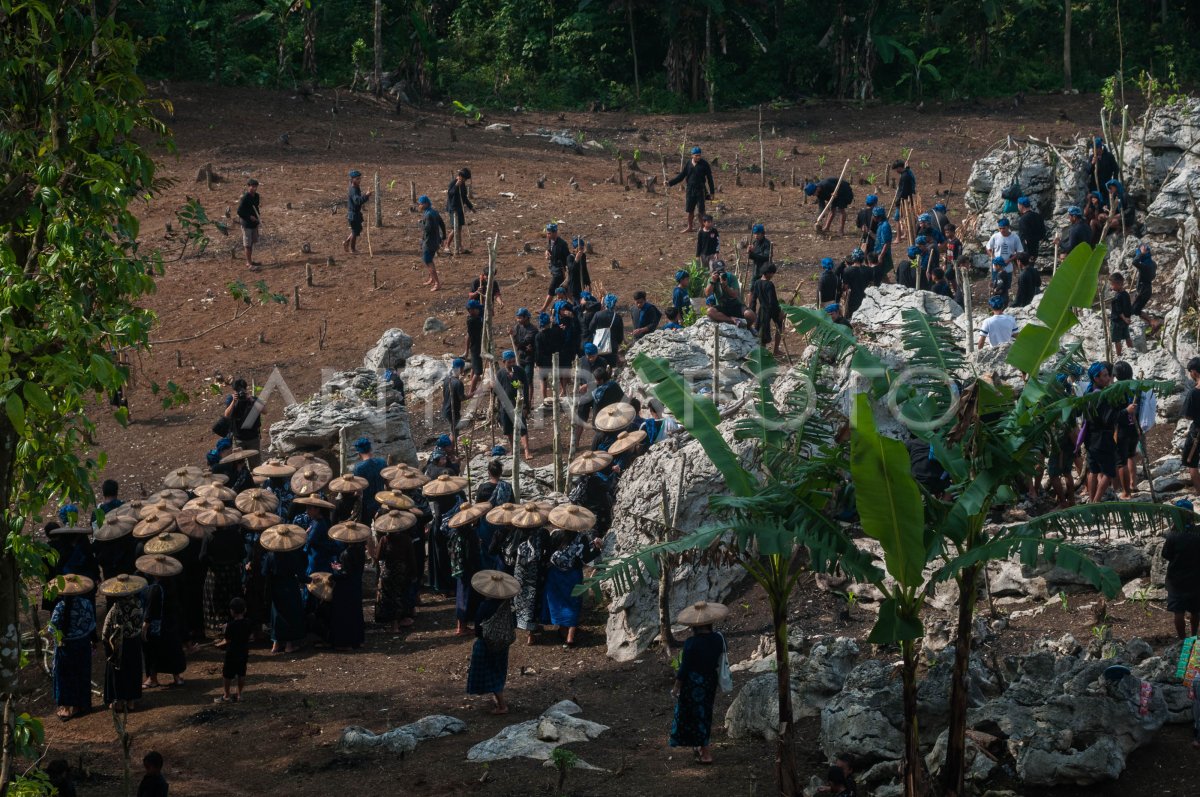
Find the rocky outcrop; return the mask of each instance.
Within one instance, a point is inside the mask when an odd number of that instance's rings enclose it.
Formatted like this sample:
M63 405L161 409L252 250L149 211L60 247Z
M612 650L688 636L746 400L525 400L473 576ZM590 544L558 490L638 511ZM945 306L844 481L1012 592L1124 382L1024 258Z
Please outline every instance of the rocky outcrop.
M495 736L471 747L467 754L467 761L484 762L521 757L547 761L554 749L562 745L593 740L609 727L577 717L583 710L577 705L567 699L550 707L537 718L506 727ZM581 761L576 766L594 768Z
M715 333L720 335L719 352L720 367L719 378L722 395L727 395L733 388L749 379L752 375L744 366L744 362L757 346L757 340L750 331L727 324L717 324L702 316L692 325L681 330L660 330L644 337L632 345L626 354L627 361L631 362L640 354L668 360L674 370L688 382L694 393L712 389L712 363ZM630 368L619 377L626 394L650 396L649 389Z
M306 401L288 405L281 420L271 425L271 451L281 456L300 451L320 452L336 463L342 441L348 444L362 435L371 439L377 455L393 457L394 461L416 464L416 448L411 434L408 412L399 394L383 376L383 371L368 366L350 371L338 372L327 379L319 392ZM411 341L401 330L388 330L375 347L368 352L365 362L370 364L392 362L411 349Z
M421 742L463 732L467 729L466 723L456 718L444 715L432 715L406 725L378 734L358 726L349 726L343 730L335 748L339 754L350 756L361 756L381 753L392 754L402 754L410 752Z

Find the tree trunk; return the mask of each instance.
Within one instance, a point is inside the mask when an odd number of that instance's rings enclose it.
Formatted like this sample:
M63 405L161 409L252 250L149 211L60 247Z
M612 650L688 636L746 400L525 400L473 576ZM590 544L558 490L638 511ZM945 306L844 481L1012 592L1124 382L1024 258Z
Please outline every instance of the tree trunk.
M632 0L626 0L627 23L629 28L634 81L635 87L635 99L640 102L640 83L637 50L635 30L633 18L633 4Z
M1072 3L1072 0L1064 0L1064 29L1063 52L1064 86L1064 91L1068 92L1072 91L1071 56Z
M383 56L382 49L382 0L375 0L374 5L374 58L373 81L373 91L376 97L380 97L382 93L382 60Z
M968 666L973 633L972 624L977 597L978 565L964 569L957 580L959 591L958 625L955 638L955 657L950 699L949 735L946 758L941 775L943 785L948 792L958 795L964 794L966 768L965 747L967 720Z
M0 702L4 707L4 723L0 730L0 796L5 794L11 781L15 744L12 731L12 705L19 687L20 651L20 613L21 605L20 592L22 581L19 564L7 540L10 528L12 519L9 512L14 481L14 460L18 437L6 416L0 422L0 515L3 519L0 543Z
M778 737L776 747L776 777L780 795L791 797L801 794L801 786L796 764L793 728L793 711L790 688L790 666L788 649L787 594L772 599L772 611L775 635L777 684L779 713ZM787 581L786 571L781 577Z
M706 11L705 22L705 43L704 76L707 99L708 111L710 114L714 113L714 98L712 50L711 19L711 9Z
M903 778L906 797L918 797L924 794L923 762L920 751L920 738L917 711L918 704L916 675L917 665L914 640L902 640L901 645L904 660L902 670L905 748L905 758L903 770Z
M311 75L315 77L317 73L316 56L316 28L317 18L314 6L312 2L304 4L303 11L304 42L303 49L303 69Z

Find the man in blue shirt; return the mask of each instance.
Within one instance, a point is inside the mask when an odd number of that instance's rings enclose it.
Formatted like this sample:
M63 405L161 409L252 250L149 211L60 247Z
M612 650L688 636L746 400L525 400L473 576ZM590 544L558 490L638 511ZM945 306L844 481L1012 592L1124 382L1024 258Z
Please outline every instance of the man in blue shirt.
M350 229L350 233L343 243L344 252L356 253L356 242L363 229L363 218L362 207L371 198L371 192L363 193L360 186L361 178L361 172L353 169L349 174L350 182L347 205L347 218Z
M366 479L367 485L362 494L362 513L361 522L369 524L375 517L379 510L379 505L375 498L376 494L387 490L387 485L382 476L382 472L386 465L384 458L372 456L372 443L367 437L360 437L353 444L359 460L353 468L354 475Z
M875 232L875 242L873 251L876 253L877 259L873 284L877 286L888 281L888 274L893 268L891 249L893 238L892 228L886 217L886 210L881 206L877 205L872 212L878 223Z
M690 273L685 270L678 270L674 276L676 283L672 296L672 305L681 315L687 309L692 307L691 297L689 293Z

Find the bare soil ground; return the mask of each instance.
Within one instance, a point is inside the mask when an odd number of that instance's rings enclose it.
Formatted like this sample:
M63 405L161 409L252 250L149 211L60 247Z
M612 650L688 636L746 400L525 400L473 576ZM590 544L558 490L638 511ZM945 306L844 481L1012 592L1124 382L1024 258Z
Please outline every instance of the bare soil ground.
M489 114L485 122L509 122L512 132L489 132L435 110L393 112L364 98L172 85L176 155L164 155L160 173L178 181L143 211L142 241L163 250L168 270L147 305L160 315L153 351L135 358L129 429L103 421L100 441L126 498L158 489L163 472L176 465L203 461L218 403L209 386L241 375L263 383L276 367L299 399L317 390L322 370L353 367L385 328L399 326L414 336L416 352L435 355L463 349L465 289L485 261L484 238L497 233L505 311L540 306L547 281L539 243L543 224L555 219L566 236L581 235L593 243L592 279L627 302L638 287L665 305L674 271L693 254L694 237L682 235L682 197L622 188L611 154L570 152L534 134L538 129L568 130L630 154L637 148L644 172L661 173L660 154L677 166L679 146L698 144L723 164L758 162L758 120L752 112L676 118L619 114ZM399 636L374 631L364 651L342 655L308 649L292 656L252 655L246 701L240 705L212 706L220 687L220 653L208 647L190 658L185 689L150 691L132 721L134 768L149 748L163 752L174 794L281 793L316 797L340 786L360 793L525 795L554 793L554 774L524 759L485 766L464 763L467 748L567 697L612 729L576 752L607 772L573 772L565 786L569 794L749 794L770 792L773 750L764 742L736 742L715 731L717 766L699 767L688 752L668 749L671 672L657 647L632 664L617 664L604 657L603 608L589 607L580 647L565 651L550 632L541 646L512 648L509 685L512 713L499 719L463 692L471 641L455 637L450 602L422 605L413 631ZM939 191L959 218L962 188L974 158L1007 134L1063 139L1088 130L1096 98L1033 97L1018 109L1008 100L923 108L811 105L763 114L764 159L775 190L717 167L725 251L758 220L766 224L783 267L779 293L811 301L814 265L824 256L844 257L853 238L829 239L812 231L815 212L789 178L836 176L848 157L857 202L870 191L891 197L883 182L889 163L909 146L926 203ZM433 295L424 288L408 182L442 206L450 174L462 165L472 168L477 215L468 215L471 254L438 258L444 289ZM45 678L30 671L36 711L47 723L50 758L65 757L85 772L80 794L120 794L121 761L110 716L99 712L62 725L54 718ZM201 255L181 258L177 210L194 195L215 219L236 207L245 179L259 179L264 225L256 257L265 267L253 276L243 266L237 227ZM1172 726L1134 757L1119 783L1054 794L1190 793L1195 761L1186 727ZM466 734L426 743L408 757L350 763L333 754L340 729L352 723L380 731L436 712L462 717L469 725ZM343 255L345 176L350 167L381 175L385 226L371 231L374 254ZM1044 634L1090 636L1091 615L1054 606L1009 628L997 644L1001 653L1016 652ZM836 601L803 581L793 613L806 634L866 635L869 615L841 624ZM733 662L747 657L770 626L761 593L750 587L734 598L727 630ZM1112 627L1116 637L1142 636L1161 648L1170 640L1170 616L1119 605ZM301 304L254 306L235 320L229 282L261 280L290 299L298 286ZM815 720L802 723L798 751L806 775L824 772ZM162 411L148 386L173 381L194 397L181 409ZM447 322L448 332L422 337L422 321L432 314ZM211 188L193 178L206 162L224 179ZM283 411L278 394L268 405L268 421ZM534 436L535 453L546 456L550 441ZM722 718L730 698L718 696L717 716ZM314 266L313 286L305 285L305 264Z

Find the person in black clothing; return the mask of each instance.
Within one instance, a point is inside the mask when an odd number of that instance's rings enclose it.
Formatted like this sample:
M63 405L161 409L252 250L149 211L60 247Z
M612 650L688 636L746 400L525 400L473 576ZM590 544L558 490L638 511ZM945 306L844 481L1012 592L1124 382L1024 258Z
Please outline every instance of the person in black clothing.
M1101 501L1116 476L1117 464L1115 433L1118 414L1125 411L1124 406L1108 402L1099 402L1086 414L1086 443L1088 472L1087 479L1089 502L1094 503ZM1091 383L1087 392L1097 392L1112 384L1111 366L1106 362L1096 362L1089 367L1088 372Z
M771 241L766 238L764 225L760 223L755 223L752 229L753 237L747 247L747 255L754 268L752 282L760 278L764 268L773 260L773 250Z
M595 312L588 323L586 340L596 343L597 333L603 330L610 330L609 338L610 342L607 353L601 350L599 360L614 369L621 361L620 349L624 342L625 331L623 317L616 309L618 298L615 294L605 294L604 301L604 309Z
M1016 297L1012 303L1012 307L1020 307L1029 305L1040 290L1041 284L1041 278L1037 268L1032 262L1030 251L1024 251L1017 254L1014 259L1020 270L1020 274L1017 280L1017 286Z
M1167 594L1167 610L1173 613L1175 629L1179 639L1185 639L1185 615L1190 615L1191 636L1196 636L1200 627L1200 535L1192 528L1174 531L1167 535L1162 550L1163 558L1168 562L1165 582ZM1175 506L1190 512L1194 509L1192 502L1186 499L1175 501ZM1195 526L1193 521L1189 526Z
M458 429L462 419L462 404L466 396L465 388L461 376L466 363L460 358L455 358L452 362L450 371L444 379L442 386L442 417L448 422L452 448L457 448Z
M487 269L483 270L478 277L473 280L471 288L468 294L468 299L473 299L479 301L482 307L486 295L490 293L492 309L504 307L501 297L501 288L496 272L497 268L493 265L493 280L489 290L488 283Z
M1122 354L1123 344L1133 346L1130 337L1129 326L1133 312L1132 305L1129 295L1125 288L1125 282L1123 274L1115 271L1110 277L1110 285L1113 292L1110 308L1111 335L1118 357Z
M592 336L591 326L595 315L602 310L602 305L590 292L585 290L582 294L578 306L578 315L582 332L586 334L585 341L592 341Z
M524 372L526 385L532 385L533 381L534 361L534 343L537 332L531 321L532 316L527 308L521 307L516 314L517 322L512 328L510 333L517 357L517 362Z
M749 308L757 318L760 345L765 346L772 341L771 329L773 324L777 329L773 350L774 356L779 357L783 333L783 316L773 279L778 270L774 263L766 265L760 278L752 286Z
M715 184L711 167L707 161L701 157L701 147L692 147L690 160L675 177L668 181L668 188L686 180L685 205L689 223L683 233L690 233L694 231L693 222L696 210L703 216L705 212L705 201L715 195Z
M608 367L601 365L594 370L593 375L597 386L591 391L592 400L590 410L592 417L601 410L610 405L621 402L626 398L622 389L612 376L612 372ZM617 433L605 433L597 432L593 440L593 447L597 450L604 450L596 446L607 443L611 444Z
M713 224L712 216L703 213L701 219L702 229L697 233L696 256L702 264L712 268L712 264L716 262L720 246L720 234Z
M145 768L145 774L138 787L137 797L168 797L169 785L162 773L164 762L163 756L155 751L150 751L143 757L143 764Z
M349 172L350 183L347 202L347 217L350 233L343 242L343 250L347 252L356 253L356 242L363 229L363 216L362 207L371 198L371 192L363 193L360 186L362 173L356 169Z
M422 285L431 285L430 292L440 291L440 280L434 263L434 259L440 246L447 236L446 225L440 214L434 209L428 196L422 195L418 200L418 206L421 216L419 223L421 230L421 239L422 261L429 270L429 279Z
M1103 138L1095 137L1093 141L1093 154L1090 160L1088 175L1088 191L1099 191L1108 181L1118 177L1118 164L1112 153L1106 148Z
M1092 231L1090 226L1084 218L1083 211L1077 206L1068 207L1069 226L1067 230L1065 239L1061 239L1059 247L1060 257L1060 262L1078 245L1084 243L1090 244L1092 239Z
M240 448L261 451L260 436L263 411L263 404L257 397L250 395L246 380L238 377L233 384L233 393L226 397L224 416L231 424L230 435L237 440Z
M534 340L534 361L537 382L542 385L542 398L545 399L551 396L551 386L547 379L556 379L560 376L553 371L554 359L554 354L561 354L563 347L564 337L562 329L557 325L553 324L550 315L544 312L539 314L538 321L539 328Z
M916 176L904 160L895 160L892 165L892 169L897 175L896 207L893 217L894 221L902 218L900 209L903 205L908 204L908 214L911 219L916 217L915 197L917 188ZM903 231L903 225L899 228Z
M75 785L71 778L69 765L64 759L56 759L49 762L45 769L45 773L56 797L78 797Z
M559 237L557 224L551 223L545 227L547 239L545 256L551 279L541 311L545 311L549 307L555 296L556 289L564 284L570 257L570 250L565 240Z
M1188 362L1186 368L1188 377L1190 381L1180 416L1191 421L1182 449L1182 464L1188 469L1194 492L1200 493L1200 357L1193 357Z
M832 322L849 328L853 328L848 318L842 314L840 303L828 303L824 308L824 312L829 315Z
M631 334L634 341L635 341L656 330L662 318L662 313L655 305L647 301L647 297L645 291L636 291L633 297L635 309L631 311L631 320L634 327Z
M1022 244L1023 249L1035 262L1041 243L1045 239L1046 231L1044 220L1038 212L1032 209L1030 198L1022 196L1017 201L1019 215L1015 227Z
M224 658L222 673L223 683L223 695L215 701L219 703L240 701L245 684L252 628L246 617L247 606L245 600L240 597L236 597L231 600L229 607L230 620L224 625L223 636L225 641Z
M852 204L854 197L852 188L849 183L833 177L822 179L819 183L808 183L804 189L806 195L816 197L819 214L823 213L827 204L832 200L833 207L818 228L823 231L828 231L831 227L835 215L841 215L841 223L840 234L844 235L847 215L846 210Z
M528 434L525 419L529 407L530 383L524 370L517 367L516 354L511 350L505 350L502 354L503 367L498 370L494 382L494 388L499 398L498 406L499 410L498 415L502 430L507 439L511 439L515 427L518 433L523 450L523 456L527 459L531 458L528 446ZM522 398L522 410L519 417L516 412L516 403L519 390Z
M1149 244L1141 243L1137 248L1132 259L1132 264L1137 273L1136 292L1133 299L1132 310L1132 315L1137 315L1150 325L1152 334L1162 326L1163 320L1148 313L1145 309L1152 295L1153 282L1156 277L1157 269L1156 264L1151 255L1151 250Z
M860 232L862 243L866 244L868 248L873 248L873 235L876 222L873 213L873 209L878 203L878 197L874 194L869 194L865 200L865 206L858 211L856 218L856 227Z
M851 319L865 298L865 291L874 281L874 269L856 257L852 261L853 265L845 271L843 278L843 290L846 294L845 309L845 315L847 319Z
M572 252L567 264L567 279L566 283L568 295L571 301L578 303L584 291L590 289L591 285L590 275L588 271L587 262L586 241L579 237L573 237L571 245Z
M938 266L931 271L932 284L929 289L934 293L952 299L954 298L954 290L952 285L946 280L946 271Z
M482 315L483 305L476 299L470 299L467 303L468 316L466 321L467 335L467 346L463 358L469 360L472 370L471 383L467 392L467 396L473 396L479 384L483 373L482 342L484 325Z
M840 300L842 289L841 280L835 270L833 258L826 257L820 262L822 271L818 284L818 303L836 302Z
M474 213L475 209L470 199L467 185L467 181L471 179L471 172L467 167L458 170L454 178L450 183L447 190L446 212L450 220L449 233L446 243L446 252L450 253L454 246L455 240L454 232L455 228L462 229L465 225L465 214L464 209L469 209ZM458 243L461 247L461 238Z
M247 266L250 271L258 271L261 265L253 260L253 248L259 237L259 228L261 221L259 210L260 204L260 197L258 193L258 180L251 178L246 185L246 190L243 194L237 207L236 213L243 229L243 241Z

